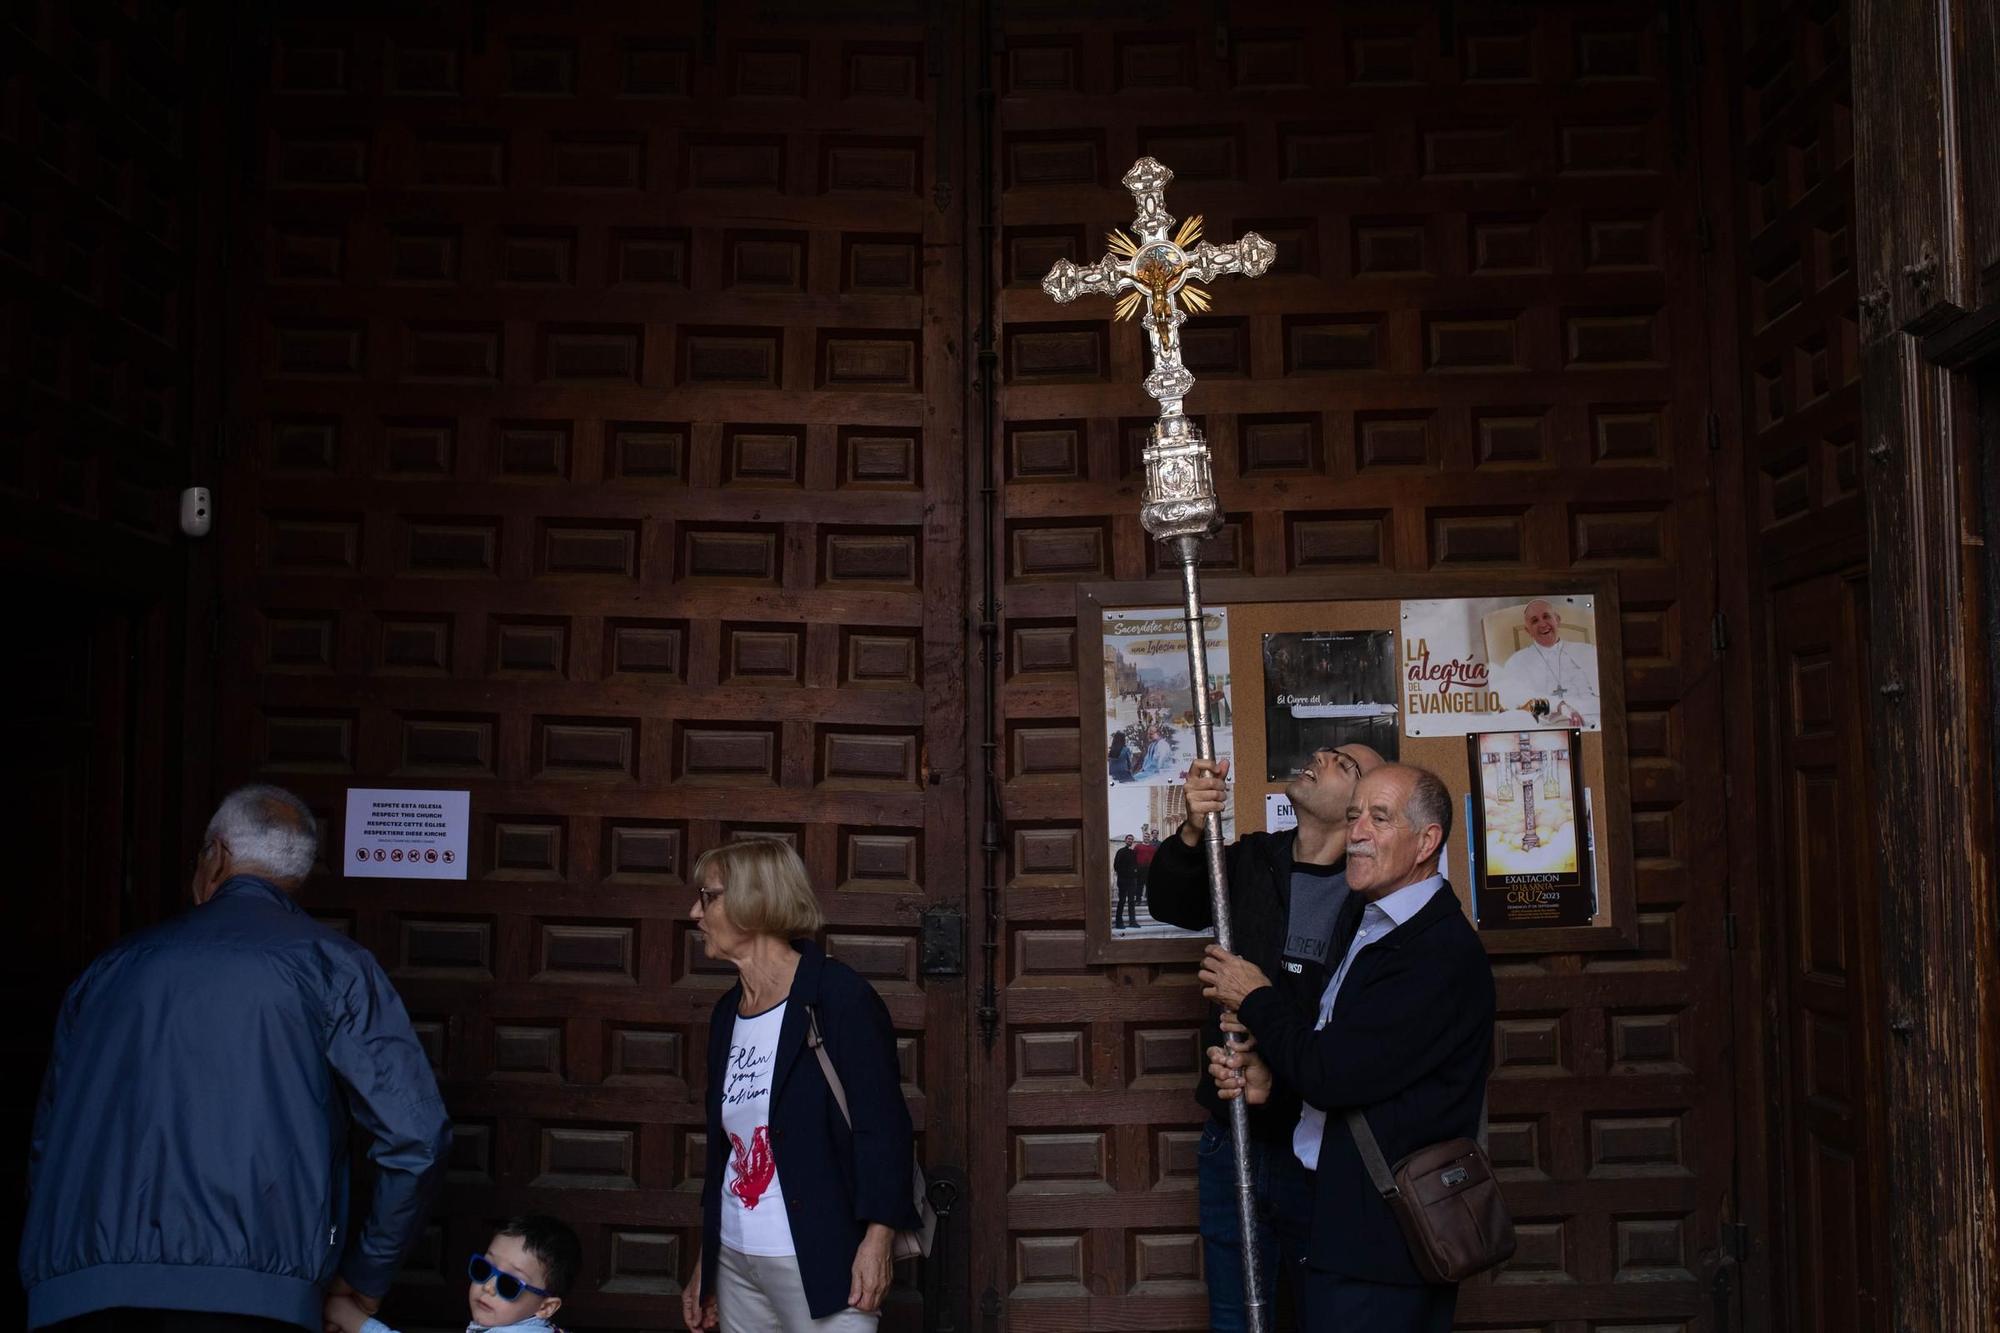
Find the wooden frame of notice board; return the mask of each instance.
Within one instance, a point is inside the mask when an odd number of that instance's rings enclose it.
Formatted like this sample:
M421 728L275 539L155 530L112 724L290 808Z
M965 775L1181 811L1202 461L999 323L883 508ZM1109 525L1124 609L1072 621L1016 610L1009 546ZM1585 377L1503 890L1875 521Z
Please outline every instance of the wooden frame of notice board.
M1299 579L1216 577L1203 580L1204 609L1224 623L1210 628L1212 646L1225 635L1229 651L1216 677L1227 680L1233 754L1230 837L1266 828L1265 798L1285 785L1266 778L1264 634L1334 635L1393 630L1398 690L1408 687L1402 651L1403 603L1436 599L1590 599L1601 702L1600 731L1582 731L1578 780L1587 809L1574 825L1585 830L1591 899L1587 924L1514 926L1479 931L1490 952L1510 955L1637 948L1635 888L1631 852L1631 800L1619 602L1614 576L1511 574L1376 574ZM1182 591L1178 580L1163 579L1078 585L1077 649L1088 958L1093 963L1183 961L1198 957L1205 937L1136 922L1117 901L1111 802L1119 801L1120 840L1145 811L1171 828L1178 818L1177 787L1165 795L1158 786L1138 797L1106 771L1119 772L1109 712L1135 708L1132 681L1109 682L1105 651L1107 614L1121 644L1132 626L1152 634L1154 650L1163 652L1166 626L1132 617L1135 610L1171 608L1178 636ZM1396 714L1400 759L1437 770L1454 795L1454 826L1448 847L1449 879L1472 918L1471 834L1465 801L1473 777L1467 735L1401 735L1409 717ZM1145 762L1137 745L1124 759L1129 769Z

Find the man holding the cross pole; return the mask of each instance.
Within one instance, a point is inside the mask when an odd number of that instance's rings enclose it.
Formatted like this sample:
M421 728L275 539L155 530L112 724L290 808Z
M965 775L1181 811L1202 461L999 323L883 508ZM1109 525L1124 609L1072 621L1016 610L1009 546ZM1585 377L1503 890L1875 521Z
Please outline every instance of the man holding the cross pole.
M1304 1103L1292 1142L1298 1155L1314 1172L1313 1218L1305 1261L1296 1274L1301 1326L1308 1333L1450 1333L1458 1288L1424 1276L1388 1201L1374 1184L1348 1115L1358 1116L1386 1161L1399 1161L1424 1146L1478 1135L1492 1055L1496 997L1491 962L1439 866L1453 823L1453 799L1436 774L1410 765L1386 764L1366 775L1355 787L1346 842L1349 890L1332 931L1333 969L1313 1018L1303 1017L1281 987L1255 962L1210 945L1201 972L1205 996L1238 1013L1260 1042L1252 1053L1210 1048L1211 1072L1225 1101L1260 1102L1282 1087Z
M1348 827L1347 814L1358 779L1384 761L1366 745L1319 749L1286 788L1299 823L1293 831L1247 833L1230 847L1227 860L1231 916L1240 955L1258 964L1307 1021L1315 1016L1326 981L1328 948L1337 914L1349 895L1343 869ZM1259 1212L1257 1245L1267 1289L1289 1294L1307 1242L1313 1204L1313 1177L1293 1154L1292 1143L1301 1108L1297 1096L1282 1088L1250 1112L1253 1141L1251 1171ZM1233 1333L1244 1328L1241 1229L1237 1220L1235 1155L1224 1103L1211 1079L1201 1078L1196 1099L1211 1113L1198 1147L1198 1192L1212 1331ZM1181 827L1161 841L1147 881L1148 909L1155 918L1184 928L1205 930L1213 926L1207 867L1201 846L1203 820L1225 807L1228 763L1195 762L1185 788L1187 815ZM1224 1031L1244 1032L1230 1014L1211 1018L1204 1031L1204 1047L1220 1046Z

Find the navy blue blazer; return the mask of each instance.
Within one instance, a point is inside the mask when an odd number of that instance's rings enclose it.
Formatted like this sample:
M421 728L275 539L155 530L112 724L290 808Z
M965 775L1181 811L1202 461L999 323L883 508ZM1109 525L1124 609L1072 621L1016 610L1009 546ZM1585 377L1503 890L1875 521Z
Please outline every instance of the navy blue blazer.
M1316 1269L1377 1282L1422 1284L1398 1224L1372 1184L1343 1119L1348 1109L1362 1109L1391 1165L1419 1148L1458 1137L1475 1138L1491 1059L1496 1000L1491 961L1447 883L1411 919L1360 951L1343 983L1328 1024L1319 1030L1274 988L1261 988L1245 998L1239 1013L1279 1081L1328 1114L1319 1162L1308 1260ZM1352 932L1333 946L1343 953Z
M801 955L782 1022L773 1075L769 1136L809 1308L816 1320L847 1309L853 1261L868 1224L878 1222L899 1230L918 1228L912 1181L913 1126L903 1095L892 1026L886 1006L870 984L849 966L827 957L817 944L803 939L792 943ZM726 1168L728 1139L721 1122L721 1088L742 990L739 982L719 999L711 1016L707 1065L707 1162L703 1185L703 1292L714 1293L720 1246L720 1192ZM844 1088L854 1123L850 1131L815 1055L807 1048L808 1008L817 1010L822 1040Z

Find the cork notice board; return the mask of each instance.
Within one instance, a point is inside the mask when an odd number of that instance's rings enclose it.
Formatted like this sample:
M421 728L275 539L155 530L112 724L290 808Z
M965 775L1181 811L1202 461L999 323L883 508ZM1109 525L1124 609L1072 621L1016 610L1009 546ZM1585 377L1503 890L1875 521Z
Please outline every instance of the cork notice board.
M1203 604L1226 621L1229 740L1233 748L1231 837L1266 828L1267 795L1284 791L1285 779L1269 777L1264 636L1383 631L1394 635L1396 684L1403 688L1405 603L1427 599L1572 597L1592 609L1601 701L1600 730L1581 732L1577 772L1588 803L1589 860L1595 892L1594 914L1580 924L1481 929L1490 951L1509 954L1635 948L1635 909L1629 841L1630 801L1616 582L1613 578L1375 575L1312 580L1204 579ZM1131 686L1112 683L1105 656L1105 615L1131 614L1132 609L1177 607L1181 596L1178 581L1151 581L1080 586L1078 596L1078 667L1087 911L1091 959L1098 962L1163 961L1197 956L1204 939L1164 927L1127 930L1116 883L1132 877L1130 856L1116 870L1113 863L1136 816L1126 816L1134 792L1106 779L1104 756L1115 741L1112 714L1129 700L1107 707L1107 694ZM1391 722L1400 760L1436 771L1454 794L1454 825L1445 855L1449 878L1471 917L1473 836L1464 802L1473 780L1466 735L1409 735L1410 712L1404 707ZM1156 836L1179 818L1178 789L1153 788L1144 796Z

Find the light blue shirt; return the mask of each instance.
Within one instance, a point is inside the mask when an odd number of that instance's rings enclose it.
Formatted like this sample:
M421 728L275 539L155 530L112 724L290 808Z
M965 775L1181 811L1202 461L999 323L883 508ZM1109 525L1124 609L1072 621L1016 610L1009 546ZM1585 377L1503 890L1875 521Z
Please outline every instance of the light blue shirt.
M1380 939L1415 916L1444 884L1442 875L1436 875L1394 891L1365 906L1361 922L1348 949L1322 993L1315 1030L1323 1029L1330 1020L1341 987L1361 949ZM1326 1121L1325 1110L1304 1104L1293 1137L1294 1154L1308 1170L1317 1170Z

